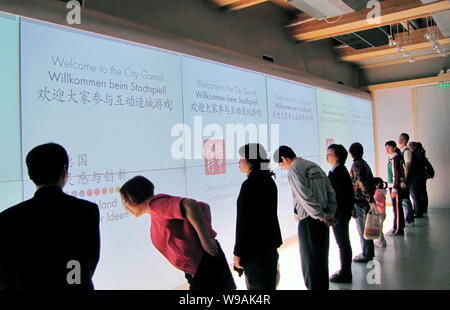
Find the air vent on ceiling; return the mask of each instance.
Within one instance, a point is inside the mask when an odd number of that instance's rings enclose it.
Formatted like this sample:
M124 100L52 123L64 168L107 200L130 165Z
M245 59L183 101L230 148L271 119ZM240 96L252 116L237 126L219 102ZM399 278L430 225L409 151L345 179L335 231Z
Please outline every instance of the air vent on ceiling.
M272 56L267 55L263 54L262 57L262 59L268 62L273 63L275 62L275 58Z
M387 45L389 41L387 32L383 28L375 28L353 33L343 35L334 37L338 41L347 45L355 49L362 49L372 47L377 47Z

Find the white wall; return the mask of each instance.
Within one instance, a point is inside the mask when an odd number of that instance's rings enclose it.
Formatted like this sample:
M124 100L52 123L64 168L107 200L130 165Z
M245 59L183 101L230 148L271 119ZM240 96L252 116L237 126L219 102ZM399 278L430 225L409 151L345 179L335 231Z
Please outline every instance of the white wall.
M374 112L376 116L376 123L377 139L376 143L378 152L377 157L378 161L376 174L385 180L387 179L387 157L384 146L387 141L391 140L398 141L399 135L403 132L409 133L412 138L413 134L413 120L412 97L411 88L399 88L397 89L391 89L376 91L374 97L375 107Z
M377 158L377 174L385 180L387 159L384 148L385 142L389 140L397 141L400 133L405 132L409 134L412 141L421 141L427 150L427 154L437 173L435 179L428 182L428 187L430 203L430 208L450 208L450 171L448 138L450 134L450 124L449 120L450 110L450 88L443 89L436 85L413 88L408 87L379 90L374 92L375 129L377 136L376 143L378 151Z
M449 153L450 149L449 145L450 127L450 123L449 119L450 113L450 88L441 88L437 85L430 86L418 87L416 91L417 93L417 121L416 126L417 140L423 143L427 151L427 156L435 169L436 173L436 177L428 182L428 191L433 207L446 207L450 208L450 158Z

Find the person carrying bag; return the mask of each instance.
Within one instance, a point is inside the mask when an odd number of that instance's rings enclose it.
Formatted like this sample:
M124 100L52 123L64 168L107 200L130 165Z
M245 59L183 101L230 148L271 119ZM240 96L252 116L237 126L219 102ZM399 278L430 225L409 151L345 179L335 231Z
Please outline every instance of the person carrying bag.
M364 238L367 240L374 240L378 239L380 235L382 219L382 215L378 212L377 207L375 203L371 202L370 205L370 209L368 213L366 218L366 222L364 230Z

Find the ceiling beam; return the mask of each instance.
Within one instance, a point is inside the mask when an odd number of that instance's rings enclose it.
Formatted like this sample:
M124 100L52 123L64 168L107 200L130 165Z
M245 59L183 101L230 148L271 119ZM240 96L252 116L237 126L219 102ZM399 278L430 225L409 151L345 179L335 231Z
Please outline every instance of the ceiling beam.
M386 45L385 46L375 47L357 50L347 46L336 49L338 53L340 60L350 62L355 62L380 57L398 54L398 51L396 47L393 48ZM424 35L427 31L427 27L422 29L411 31L412 36L408 37L408 33L400 33L395 38L400 44L400 45L405 47L408 52L426 49L431 49L431 45L425 40ZM450 38L444 38L438 41L444 46L450 44ZM434 32L438 31L436 27L430 27L430 31Z
M399 59L390 61L386 61L370 64L361 65L359 68L364 69L368 69L382 67L394 65L399 64L404 64L408 63L408 59L407 59L401 58L403 59ZM442 57L442 56L436 53L420 56L414 56L416 62ZM447 52L447 55L450 56L450 52Z
M291 27L288 26L288 30L295 39L303 41L314 41L341 35L388 25L399 23L406 20L421 18L439 12L450 10L450 1L446 0L439 0L428 4L424 4L419 0L386 0L380 2L381 10L381 22L378 24L368 24L367 17L372 9L363 9L356 12L343 15L335 22L329 23L325 20L316 20L298 24L293 23ZM333 22L337 19L333 17Z
M437 76L412 80L402 81L387 83L371 85L367 86L363 88L369 90L373 92L374 91L394 88L409 87L414 87L438 84L446 80L450 80L450 73L445 73Z
M262 3L270 1L268 0L213 0L219 7L221 10L230 11L238 10L242 9Z
M299 12L298 8L295 7L288 3L288 0L212 0L223 10L238 10L242 9L262 3L267 2L271 2L280 7L286 10L294 13Z
M288 0L268 0L271 2L275 4L284 9L294 13L299 12L300 12L300 10L292 5L288 3Z

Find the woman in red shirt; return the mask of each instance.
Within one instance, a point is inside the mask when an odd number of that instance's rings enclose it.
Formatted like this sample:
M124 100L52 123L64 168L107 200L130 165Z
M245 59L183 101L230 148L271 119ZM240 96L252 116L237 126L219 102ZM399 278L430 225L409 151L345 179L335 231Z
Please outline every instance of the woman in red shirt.
M143 176L136 176L128 181L121 187L120 192L124 205L136 218L148 213L151 217L151 226L150 231L153 244L166 258L173 266L184 272L192 290L201 289L237 289L225 256L216 238L217 233L212 229L210 208L208 204L191 199L163 194L154 195L154 184Z

